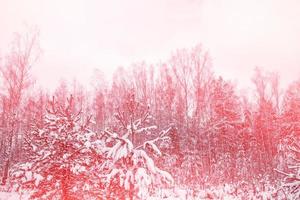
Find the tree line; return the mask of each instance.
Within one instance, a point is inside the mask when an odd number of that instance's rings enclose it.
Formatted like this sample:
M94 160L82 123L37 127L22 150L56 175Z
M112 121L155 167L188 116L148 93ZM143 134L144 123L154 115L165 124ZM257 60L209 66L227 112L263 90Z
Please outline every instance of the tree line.
M115 71L111 80L107 80L103 73L96 71L93 77L93 88L89 90L76 81L69 83L63 80L52 94L42 89L33 89L34 81L31 70L41 51L38 44L38 33L24 36L16 36L9 54L1 60L1 91L0 102L0 168L2 185L6 185L11 180L10 173L15 166L26 163L31 159L29 147L37 136L31 135L34 131L42 129L47 126L45 119L54 96L56 107L67 108L70 113L79 113L78 121L82 123L89 118L89 129L96 133L104 133L108 126L111 133L125 133L128 127L133 127L133 118L137 119L147 112L151 113L151 120L157 130L163 130L172 127L168 133L168 141L158 143L162 155L153 158L158 167L167 171L173 175L175 183L179 185L203 187L228 183L237 183L241 180L254 185L262 180L276 184L286 175L285 182L298 180L299 164L300 97L300 80L296 81L291 84L282 92L279 87L279 76L275 73L266 72L259 68L255 69L252 78L252 82L255 89L250 97L237 92L236 85L214 74L210 54L200 45L187 49L181 49L174 52L167 61L156 64L148 64L144 62L136 63L127 68L120 67ZM132 136L129 141L135 146L147 137L151 138L151 134ZM299 192L299 184L287 188L291 191ZM151 150L157 150L154 145Z

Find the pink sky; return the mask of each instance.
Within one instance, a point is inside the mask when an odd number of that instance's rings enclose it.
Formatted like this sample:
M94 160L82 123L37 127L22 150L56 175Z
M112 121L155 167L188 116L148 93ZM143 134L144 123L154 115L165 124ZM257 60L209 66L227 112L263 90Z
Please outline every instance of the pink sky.
M96 67L109 75L118 65L128 66L132 62L145 60L149 63L166 60L173 50L185 47L189 48L201 42L208 49L213 59L214 71L228 79L236 80L239 85L246 87L250 85L250 80L255 66L260 66L267 70L278 71L284 85L295 79L300 78L300 0L253 0L249 1L231 0L115 0L108 1L89 0L0 0L0 47L2 54L8 49L7 45L12 38L12 32L24 32L24 24L39 27L41 34L40 39L42 48L44 53L33 69L38 81L43 87L56 86L57 82L62 78L70 80L75 77L85 84L90 84L90 79Z

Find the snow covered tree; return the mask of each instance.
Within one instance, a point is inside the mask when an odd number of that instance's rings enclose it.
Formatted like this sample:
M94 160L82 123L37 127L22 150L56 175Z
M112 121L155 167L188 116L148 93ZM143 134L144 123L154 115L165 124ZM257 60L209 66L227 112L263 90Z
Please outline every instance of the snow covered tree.
M31 199L61 199L65 200L76 199L92 199L93 188L98 187L97 181L91 177L91 169L99 164L101 160L100 152L98 150L100 144L95 133L88 129L90 118L87 119L85 123L81 123L81 113L71 113L73 101L72 95L68 100L66 106L62 106L53 99L50 103L50 107L47 111L47 115L44 118L44 125L42 129L35 125L32 132L28 133L25 139L26 145L25 151L30 154L28 162L17 164L11 172L13 179L13 185L16 189L27 190L32 190Z
M38 42L38 32L35 30L29 34L22 35L16 34L12 44L11 50L7 56L0 63L0 71L1 83L3 87L1 91L1 119L2 117L0 126L1 130L0 141L3 145L0 151L0 166L3 170L2 179L2 184L5 185L7 181L10 167L20 159L21 155L18 154L18 148L23 136L21 135L22 130L23 118L22 114L24 95L26 91L33 83L33 81L30 73L32 65L36 62L40 54L40 50Z
M234 180L236 170L235 167L235 158L237 151L237 136L236 131L241 122L240 115L239 100L235 93L233 84L229 82L224 81L220 76L218 79L212 81L210 88L211 88L211 98L210 106L211 110L210 119L207 128L208 129L212 128L207 135L211 144L208 146L212 160L211 164L212 170L214 174L212 176L216 175L216 180L221 182L232 181Z
M260 69L256 67L254 76L252 80L256 88L257 98L256 112L254 114L253 127L253 131L256 145L254 153L257 160L253 163L257 165L253 169L261 171L255 173L273 173L274 166L272 166L276 149L276 146L274 142L276 138L278 128L276 124L278 124L277 120L278 116L278 106L279 102L278 89L278 83L276 83L277 75L264 72Z
M150 153L156 156L162 155L162 153L156 145L161 142L165 142L170 139L167 135L171 129L171 128L160 132L154 139L146 139L153 135L152 132L158 128L155 126L147 126L151 117L148 111L148 109L141 118L136 119L137 103L134 99L134 95L132 95L127 105L131 113L128 119L124 121L124 116L116 115L116 117L126 129L124 129L124 133L117 133L107 130L102 133L108 143L108 148L104 151L106 160L102 166L105 175L103 180L106 184L106 199L147 199L149 196L151 188L155 188L160 185L173 182L172 176L167 172L160 169L155 165L154 160L150 157ZM141 141L138 136L141 136L147 140ZM125 121L130 124L125 125Z
M290 85L285 95L283 105L283 113L281 123L281 133L279 141L278 150L278 154L279 162L276 171L284 175L283 182L283 187L288 195L287 199L298 199L300 195L300 134L299 136L300 126L299 122L300 118L300 80Z
M157 79L156 89L154 95L153 95L155 99L154 102L155 111L156 117L158 121L161 125L166 125L173 121L174 121L175 117L174 116L174 108L176 101L175 102L176 92L176 86L174 78L175 79L172 75L171 71L166 64L162 64L159 68L159 76ZM163 105L165 106L160 106Z
M286 192L287 198L287 199L291 199L295 200L299 198L300 196L300 145L299 140L299 136L297 140L292 140L291 144L287 146L290 152L289 159L288 163L289 162L287 171L283 172L284 171L276 170L276 171L284 175L283 182L282 186Z
M96 69L94 72L93 79L92 83L94 88L94 95L93 97L91 109L94 117L95 123L94 127L92 127L96 130L99 130L105 127L105 123L107 123L108 119L108 113L109 115L108 108L109 106L107 100L109 99L107 93L107 83L104 75L100 70Z

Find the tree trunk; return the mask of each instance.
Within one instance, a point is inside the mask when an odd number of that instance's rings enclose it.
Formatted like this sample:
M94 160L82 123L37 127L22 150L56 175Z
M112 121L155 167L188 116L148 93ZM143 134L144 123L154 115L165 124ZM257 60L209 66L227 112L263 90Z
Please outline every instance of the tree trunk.
M130 184L129 195L129 200L133 200L134 198L134 186L131 182Z
M3 173L1 184L2 185L6 185L7 180L8 176L10 161L10 160L8 157L5 162Z
M6 155L5 163L3 172L2 183L0 184L5 185L6 185L9 174L9 170L11 158L12 147L13 131L11 131L9 137L8 144L7 148Z
M68 170L64 170L63 174L62 183L61 181L62 193L62 200L70 200L68 192L68 184L69 172Z

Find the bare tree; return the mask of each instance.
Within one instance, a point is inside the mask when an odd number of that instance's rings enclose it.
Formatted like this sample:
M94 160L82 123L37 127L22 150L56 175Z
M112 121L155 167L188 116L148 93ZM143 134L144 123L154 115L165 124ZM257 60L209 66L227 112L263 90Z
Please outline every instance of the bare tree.
M1 126L2 130L2 135L1 139L4 140L5 147L2 156L1 154L2 163L4 163L3 170L2 184L5 184L7 179L9 168L13 159L18 159L18 155L14 155L14 150L18 145L22 137L21 132L22 99L26 90L34 83L33 79L30 74L31 67L37 60L41 51L38 42L39 33L35 30L34 32L32 31L25 35L15 34L10 53L5 57L0 65L0 72L4 87L5 93L1 95L3 117Z

